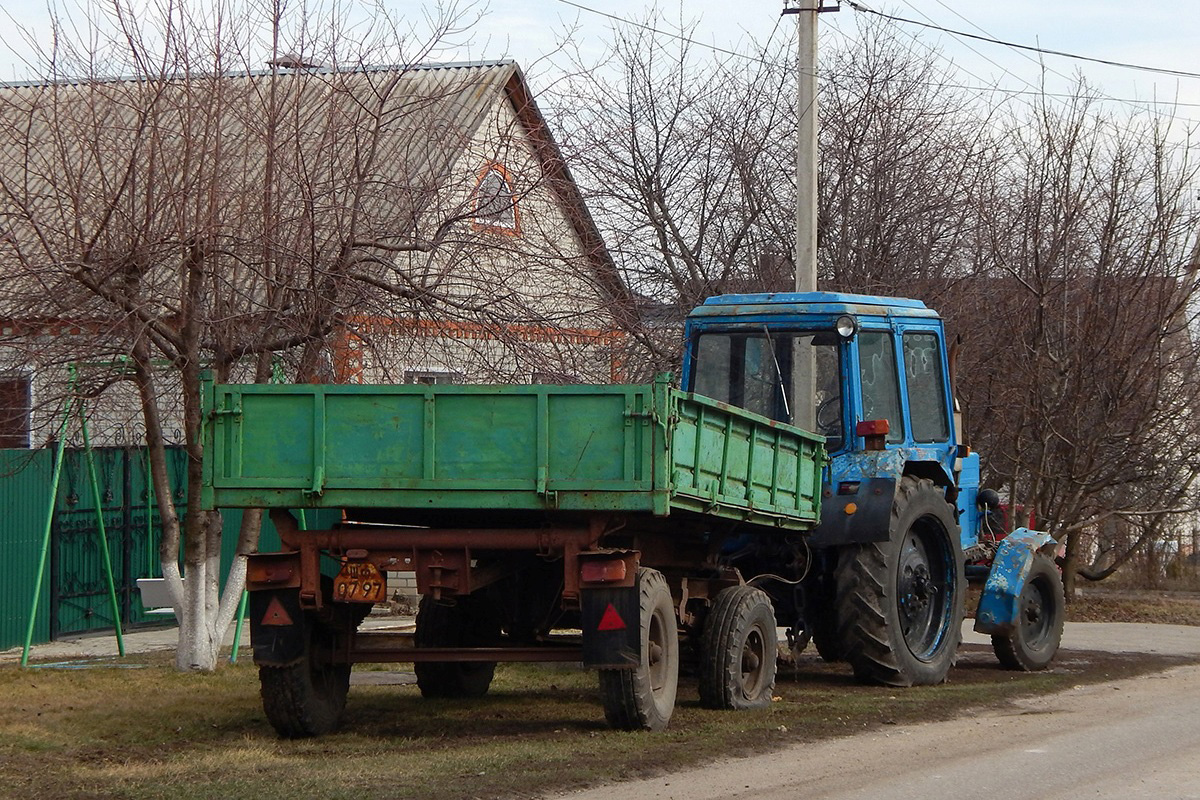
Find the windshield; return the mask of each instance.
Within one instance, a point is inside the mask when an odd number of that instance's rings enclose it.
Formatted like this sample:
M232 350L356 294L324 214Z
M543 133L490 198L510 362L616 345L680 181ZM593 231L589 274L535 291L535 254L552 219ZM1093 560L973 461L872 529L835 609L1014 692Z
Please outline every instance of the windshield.
M840 449L843 438L842 401L839 390L840 353L838 336L831 332L768 332L765 328L762 332L704 333L698 339L693 360L691 385L694 392L789 424L805 417L800 413L803 403L811 404L818 432L829 440L826 446L830 452ZM816 366L813 390L803 388L803 378L792 365L803 362L800 356L807 352L814 353Z

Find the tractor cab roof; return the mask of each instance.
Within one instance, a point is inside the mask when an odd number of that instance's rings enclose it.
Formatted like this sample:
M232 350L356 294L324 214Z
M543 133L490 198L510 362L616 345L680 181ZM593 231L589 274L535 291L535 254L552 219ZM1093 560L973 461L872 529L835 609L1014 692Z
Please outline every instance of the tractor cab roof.
M918 300L903 298L831 292L780 292L776 293L732 294L710 297L688 315L690 319L739 316L812 315L828 315L849 314L861 316L897 316L901 317L940 318L937 313Z

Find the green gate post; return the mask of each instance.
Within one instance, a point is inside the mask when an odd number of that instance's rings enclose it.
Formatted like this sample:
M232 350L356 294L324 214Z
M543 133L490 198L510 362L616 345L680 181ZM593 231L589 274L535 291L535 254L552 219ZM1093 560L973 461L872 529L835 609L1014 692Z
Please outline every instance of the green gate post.
M123 657L125 653L122 631L120 609L116 593L110 553L103 516L102 497L99 489L97 473L91 446L86 416L86 402L81 400L79 406L83 441L97 517L98 531L106 577L109 597L112 610L119 655ZM129 498L124 499L129 503Z

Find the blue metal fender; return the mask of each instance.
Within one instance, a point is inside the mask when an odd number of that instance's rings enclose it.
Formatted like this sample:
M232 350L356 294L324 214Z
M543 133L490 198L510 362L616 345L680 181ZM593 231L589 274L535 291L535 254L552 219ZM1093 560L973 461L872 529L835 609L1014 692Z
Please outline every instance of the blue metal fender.
M979 633L1004 635L1011 633L1017 621L1019 612L1019 600L1035 556L1041 551L1053 556L1058 543L1050 534L1019 527L1003 540L995 556L976 612L974 630Z

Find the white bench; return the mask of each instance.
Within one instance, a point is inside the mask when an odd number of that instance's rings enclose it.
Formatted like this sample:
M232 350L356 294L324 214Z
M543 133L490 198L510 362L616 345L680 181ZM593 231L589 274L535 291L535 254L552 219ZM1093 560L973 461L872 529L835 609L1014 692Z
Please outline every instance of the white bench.
M173 616L174 612L170 592L165 578L138 578L136 582L141 595L142 603L146 613L150 615Z

